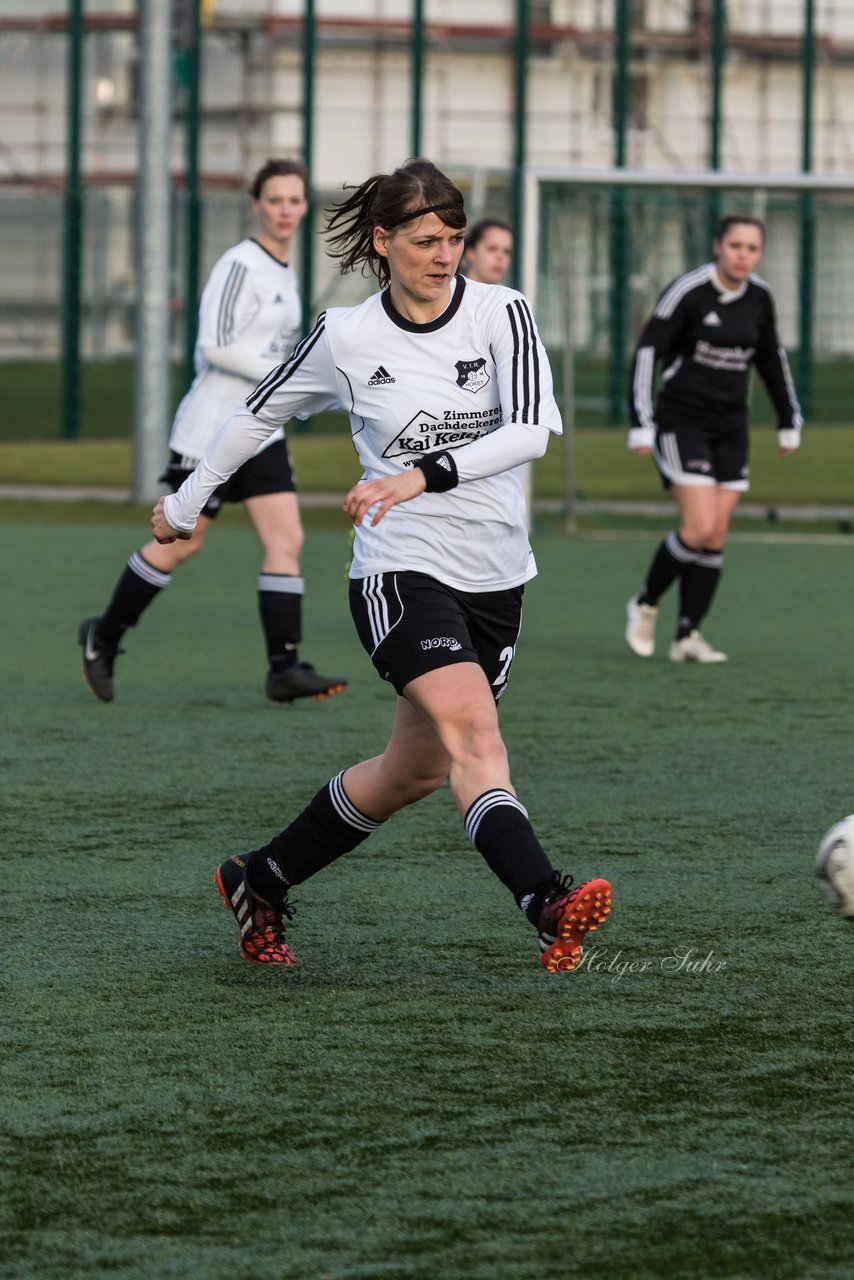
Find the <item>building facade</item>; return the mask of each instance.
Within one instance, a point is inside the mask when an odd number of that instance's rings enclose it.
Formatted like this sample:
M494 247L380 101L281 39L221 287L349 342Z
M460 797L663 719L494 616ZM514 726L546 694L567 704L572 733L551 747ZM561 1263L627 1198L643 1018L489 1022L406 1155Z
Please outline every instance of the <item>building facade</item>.
M677 173L705 169L715 153L724 173L800 170L804 160L805 0L527 0L424 0L421 148L465 186L471 214L508 214L518 147L519 11L528 14L524 161L565 172L611 169L620 135L627 168ZM68 14L60 0L4 0L0 12L0 263L0 291L9 320L0 329L0 355L55 356L55 316L61 285L62 193L66 165ZM245 181L269 154L301 154L305 135L303 0L204 0L203 72L200 162L204 202L201 272L246 228ZM85 186L84 343L87 354L110 356L133 348L133 228L139 113L138 21L136 0L85 0L84 99L81 160ZM412 0L316 0L312 124L316 232L323 230L319 210L343 188L412 154ZM811 75L810 165L825 174L854 173L854 7L849 0L815 0ZM172 170L175 177L175 308L182 309L181 189L186 142L185 44L190 0L174 0L175 72ZM340 281L321 252L316 253L315 303L351 302L369 287L361 279ZM578 271L603 289L588 235L577 239ZM831 347L854 348L854 323L844 314L826 337ZM615 103L620 18L628 36L623 90ZM726 19L715 64L716 20ZM784 233L789 254L797 241L794 224ZM714 74L719 74L719 116L714 116ZM796 325L787 315L788 339L796 339Z

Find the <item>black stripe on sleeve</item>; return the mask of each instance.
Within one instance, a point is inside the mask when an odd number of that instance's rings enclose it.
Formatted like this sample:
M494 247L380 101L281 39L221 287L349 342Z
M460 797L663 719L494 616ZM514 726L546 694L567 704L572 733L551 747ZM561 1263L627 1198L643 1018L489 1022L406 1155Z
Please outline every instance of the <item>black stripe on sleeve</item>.
M512 404L513 420L515 422L518 411L518 373L519 351L519 336L513 312L513 306L511 302L506 308L513 337L513 359L511 375L511 380L513 400Z
M273 369L259 384L247 398L246 405L254 414L263 407L273 392L290 379L316 344L324 330L325 312L319 317L315 326L302 342L296 347L289 360Z
M540 395L540 377L539 356L534 321L527 302L523 299L518 299L516 303L524 329L530 340L530 359L533 382L533 402L528 407L529 416L525 416L524 420L532 425L538 425L539 421Z
M519 314L519 327L522 338L522 352L519 369L521 377L521 391L522 407L521 416L522 422L528 421L528 413L530 405L529 371L528 366L530 358L530 339L525 324L525 319L518 297L513 304Z

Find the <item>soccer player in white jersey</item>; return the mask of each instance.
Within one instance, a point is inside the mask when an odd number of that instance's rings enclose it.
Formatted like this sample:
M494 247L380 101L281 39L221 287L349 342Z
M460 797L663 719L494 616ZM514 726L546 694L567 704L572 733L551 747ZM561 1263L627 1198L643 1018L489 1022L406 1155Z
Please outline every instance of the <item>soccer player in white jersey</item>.
M270 374L226 424L182 489L157 503L151 522L158 541L188 536L213 486L293 414L346 408L363 475L344 500L355 529L349 600L358 634L380 676L398 693L392 731L384 752L338 773L279 836L249 854L230 857L216 869L215 884L237 919L244 958L260 964L291 965L295 959L283 936L289 891L362 842L393 813L437 790L447 780L467 835L539 933L541 964L552 973L577 967L584 934L606 918L612 894L607 880L594 879L574 888L553 869L511 784L507 754L499 729L497 704L508 679L520 627L524 585L536 572L517 467L543 454L551 433L561 431L548 362L525 297L504 287L473 284L457 274L466 222L462 194L431 162L420 159L365 181L335 209L329 221L333 250L345 270L368 267L383 287L360 306L328 310L286 363Z
M765 224L750 215L730 214L720 220L714 241L714 260L677 278L666 287L640 337L633 361L629 406L630 416L629 447L638 455L652 455L666 488L671 490L680 512L680 525L666 536L654 555L641 590L627 602L627 645L640 657L653 656L659 600L676 579L680 580L678 622L668 655L673 663L721 663L728 659L701 635L699 628L710 607L721 576L726 535L740 496L748 489L748 403L750 368L756 366L778 414L778 447L782 458L799 446L802 418L784 349L777 334L773 301L769 286L755 274L764 246ZM658 398L654 400L655 369L660 362L663 370Z
M499 219L486 218L473 225L466 233L463 271L469 280L489 284L499 284L504 283L512 261L513 245L513 235L511 227Z
M162 480L175 491L192 471L218 429L264 375L289 354L300 334L301 306L297 281L288 259L292 239L308 209L308 173L303 163L290 159L270 159L256 174L249 189L258 232L228 250L215 265L202 295L195 355L196 375L175 416L170 439L171 459ZM258 582L258 602L268 659L266 694L273 702L290 702L299 697L323 698L344 690L346 680L320 675L310 664L299 661L304 583L299 564L303 535L291 461L282 428L260 443L257 452L207 498L191 539L166 546L152 540L132 554L103 613L80 624L78 639L83 649L83 673L93 693L105 703L114 698L113 670L121 639L172 579L172 574L201 548L223 503L243 503L262 545L263 557Z

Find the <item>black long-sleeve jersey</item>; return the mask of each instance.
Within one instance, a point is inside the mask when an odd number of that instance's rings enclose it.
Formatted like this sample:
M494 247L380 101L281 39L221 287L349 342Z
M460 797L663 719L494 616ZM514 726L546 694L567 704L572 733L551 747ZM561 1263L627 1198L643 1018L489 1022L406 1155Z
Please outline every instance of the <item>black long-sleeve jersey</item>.
M656 430L690 423L713 431L734 429L746 424L750 367L755 364L778 414L778 430L799 433L803 420L785 352L777 335L772 295L767 284L754 274L735 292L722 288L713 262L678 277L664 289L640 337L632 365L629 404L632 445L652 444ZM663 371L658 399L654 399L655 370L660 361Z

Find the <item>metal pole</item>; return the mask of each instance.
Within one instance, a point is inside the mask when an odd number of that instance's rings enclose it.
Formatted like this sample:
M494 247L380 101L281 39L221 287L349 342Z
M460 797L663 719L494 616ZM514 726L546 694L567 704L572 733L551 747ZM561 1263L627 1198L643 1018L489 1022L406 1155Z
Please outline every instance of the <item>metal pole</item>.
M61 421L63 438L77 438L80 427L80 334L82 199L80 165L82 100L83 18L83 0L70 0L67 60L67 111L66 178L64 204L62 343L63 356Z
M184 304L185 330L184 353L184 383L188 388L195 374L194 357L197 327L201 249L201 205L199 185L199 160L201 117L201 0L189 0L190 5L188 37L186 48L186 135L185 222L186 244Z
M560 182L569 180L575 184L606 187L621 186L634 189L659 187L676 189L721 187L727 189L752 192L757 190L786 192L818 189L849 194L854 188L850 171L831 172L813 171L806 173L801 170L783 171L743 170L722 175L711 174L707 168L692 170L653 169L643 170L626 168L622 170L595 168L571 168L528 165L527 174L542 182Z
M424 26L424 0L413 0L413 11L411 33L411 143L410 153L414 157L420 156L422 149L423 83L425 55Z
M572 264L571 204L569 200L557 210L555 239L560 265L560 276L565 328L562 356L562 381L561 414L563 421L564 506L564 531L569 534L577 532L577 489L575 383L575 339L573 316L575 281Z
M141 0L141 92L137 240L137 335L133 469L133 497L138 501L152 501L158 494L157 478L163 464L171 404L169 283L170 276L171 17L172 0Z
M315 11L314 0L304 0L303 25L303 160L309 171L309 211L301 229L301 275L302 331L304 337L309 331L313 322L313 204L312 200L313 188L312 180L314 117L314 82L316 47L315 36Z
M615 424L623 419L625 364L626 293L627 269L626 252L627 226L625 189L619 185L614 188L611 200L610 270L611 278L610 321L610 360L608 406L609 423ZM615 62L612 92L612 106L615 168L625 168L627 125L629 102L629 64L630 0L615 0Z
M521 282L520 287L531 305L532 310L536 315L538 302L538 248L536 236L532 235L523 240L516 240L516 257L520 259ZM524 204L524 225L531 228L536 228L542 223L540 181L527 170L523 176L522 192Z
M810 410L812 397L813 319L815 239L815 215L813 193L805 189L800 196L801 225L800 230L799 294L800 307L799 318L798 388L802 409L806 415ZM804 12L802 106L802 172L810 172L812 168L813 91L815 52L814 0L805 0Z
M515 85L514 151L513 164L512 215L515 245L520 246L524 243L524 190L526 151L527 117L529 0L516 0ZM521 256L518 252L513 255L511 266L511 280L513 287L519 288L521 276Z
M726 50L725 42L726 24L726 0L713 0L711 34L711 95L710 114L709 167L716 172L721 168L721 146L723 79ZM712 243L721 211L720 190L716 188L709 191L708 206L708 246Z
M812 170L812 136L814 68L815 54L814 0L804 0L804 29L802 53L803 74L802 91L802 155L801 168L804 173Z

